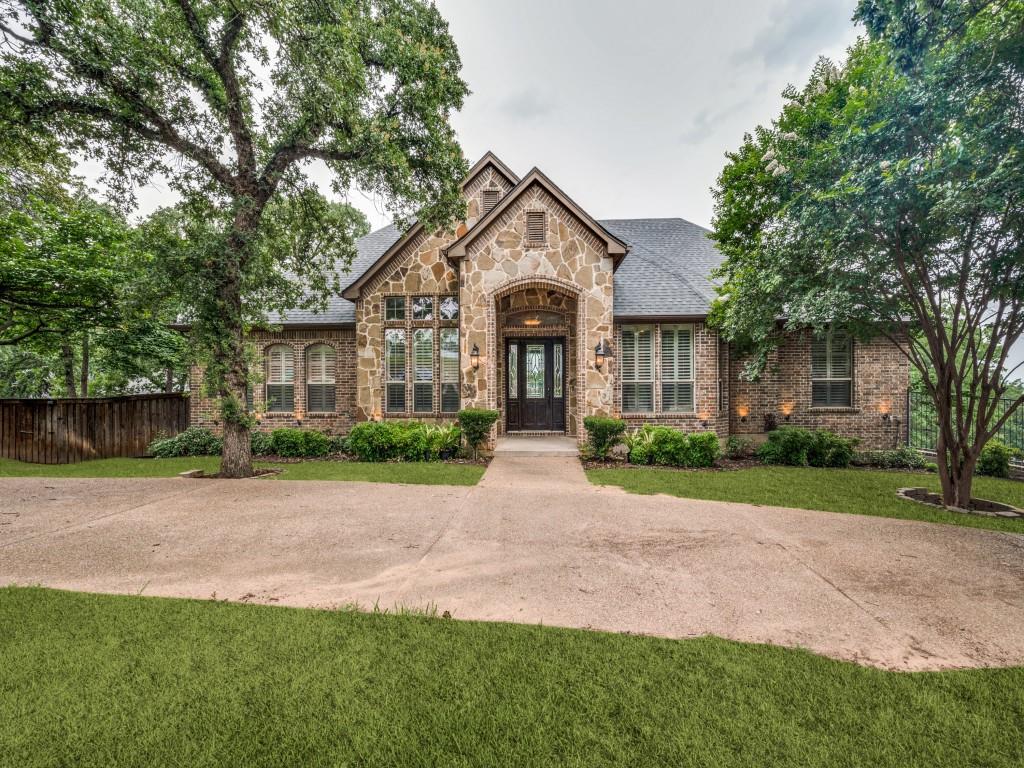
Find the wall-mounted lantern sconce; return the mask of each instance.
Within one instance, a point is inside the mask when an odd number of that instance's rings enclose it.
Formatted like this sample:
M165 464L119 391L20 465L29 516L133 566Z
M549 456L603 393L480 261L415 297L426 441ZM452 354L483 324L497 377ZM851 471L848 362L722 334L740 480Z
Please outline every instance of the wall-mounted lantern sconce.
M881 417L883 421L888 423L891 419L891 414L887 411L883 413Z
M740 406L737 408L737 412L740 417L741 423L746 423L748 419L749 411L749 407L745 406Z
M601 370L605 363L607 357L611 356L611 350L606 340L601 340L595 347L595 360L594 365L597 370Z
M474 343L470 356L471 360L471 364L474 370L478 370L480 362L480 353L478 345Z

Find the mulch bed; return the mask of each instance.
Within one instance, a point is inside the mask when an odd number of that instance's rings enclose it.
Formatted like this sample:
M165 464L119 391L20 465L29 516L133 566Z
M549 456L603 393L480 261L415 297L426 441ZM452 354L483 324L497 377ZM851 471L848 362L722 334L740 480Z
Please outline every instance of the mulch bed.
M256 478L271 475L280 474L281 470L272 468L258 468L253 470L253 473L248 479ZM197 479L217 479L220 477L220 473L215 473L209 474L203 473L205 474L199 475Z
M253 462L281 464L294 464L319 461L340 462L359 462L357 458L349 454L340 453L319 457L285 457L274 455L253 455ZM430 463L445 464L474 465L486 466L491 459L484 457L476 460L469 458L456 458ZM393 463L404 463L402 462L389 462Z
M966 509L946 507L942 502L942 498L940 494L924 488L902 488L897 491L897 495L901 498L939 508L969 514L996 517L1019 518L1024 517L1024 511L1009 505L983 499L971 498L970 508Z

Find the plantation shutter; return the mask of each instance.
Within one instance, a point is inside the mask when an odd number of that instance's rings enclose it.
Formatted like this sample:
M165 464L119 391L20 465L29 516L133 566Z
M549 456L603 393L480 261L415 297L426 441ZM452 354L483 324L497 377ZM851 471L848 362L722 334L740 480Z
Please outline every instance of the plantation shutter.
M292 412L294 408L294 350L288 345L273 345L266 350L267 377L266 384L266 403L268 412Z
M390 413L402 413L406 411L406 338L404 330L396 329L388 329L385 333L385 410Z
M413 332L413 363L414 369L413 392L413 401L414 411L420 413L428 413L433 411L433 394L434 390L433 381L433 329L419 328Z
M323 344L311 346L307 351L307 411L312 412L330 413L335 411L336 404L335 397L335 351L333 347Z
M440 345L441 411L447 413L453 413L458 411L460 402L459 391L459 377L460 373L459 356L459 342L458 329L451 328L440 329Z
M499 191L496 189L485 189L483 192L483 215L485 215L491 211L497 204Z
M664 326L661 333L662 408L665 411L694 411L693 387L693 334L691 328Z
M622 409L627 412L648 412L653 410L653 333L651 327L625 326L622 332L621 366L622 386Z
M531 211L527 213L527 241L534 243L541 243L546 241L546 214L542 211Z
M852 339L848 334L837 331L817 336L812 340L811 349L812 407L848 407L852 405L852 392L853 348Z

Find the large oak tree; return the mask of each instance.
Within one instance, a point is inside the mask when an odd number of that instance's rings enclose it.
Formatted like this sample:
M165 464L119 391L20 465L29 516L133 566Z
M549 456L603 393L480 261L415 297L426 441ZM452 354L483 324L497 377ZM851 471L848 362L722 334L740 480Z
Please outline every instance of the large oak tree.
M983 446L1024 401L1020 396L1005 404L1013 371L1007 367L1007 354L1024 330L1024 4L1017 0L862 0L856 14L870 34L853 47L843 67L820 61L806 88L787 90L788 103L773 125L758 128L729 159L717 185L714 237L725 255L723 295L713 315L727 336L748 343L755 352L749 373L754 374L780 336L780 316L790 329L844 325L864 336L883 332L899 345L916 369L938 415L938 467L946 505L969 507L974 469Z
M68 147L104 162L112 186L127 203L136 187L159 175L181 195L183 258L192 260L186 273L194 283L189 319L205 358L208 384L220 399L224 430L223 476L250 475L249 420L242 405L248 377L245 343L246 318L254 312L245 302L258 300L262 311L295 299L297 281L305 281L319 295L338 286L333 264L351 258L358 229L350 216L334 216L309 177L310 164L327 164L337 194L359 187L405 218L414 214L428 226L445 225L463 212L459 184L467 168L448 119L467 94L456 49L445 22L432 4L413 0L0 0L3 55L0 73L0 125L49 132ZM284 240L319 245L311 250L275 247ZM282 236L281 223L306 230Z

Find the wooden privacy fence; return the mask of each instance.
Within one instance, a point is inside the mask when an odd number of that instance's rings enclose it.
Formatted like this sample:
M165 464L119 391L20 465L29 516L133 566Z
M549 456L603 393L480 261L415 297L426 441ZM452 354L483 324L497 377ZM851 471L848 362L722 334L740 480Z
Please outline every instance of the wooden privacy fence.
M143 456L150 442L159 434L174 435L187 428L189 416L187 396L181 394L156 394L105 398L33 399L0 399L0 456L28 462L48 464L63 464L98 458Z

